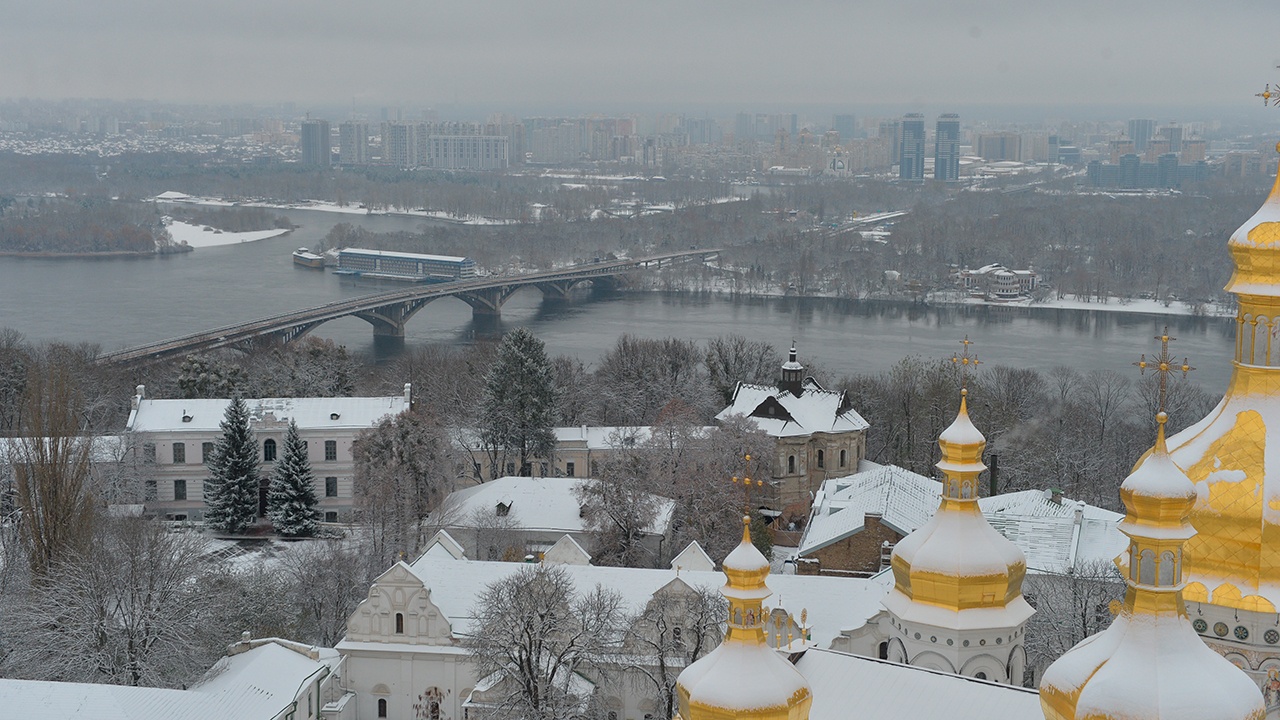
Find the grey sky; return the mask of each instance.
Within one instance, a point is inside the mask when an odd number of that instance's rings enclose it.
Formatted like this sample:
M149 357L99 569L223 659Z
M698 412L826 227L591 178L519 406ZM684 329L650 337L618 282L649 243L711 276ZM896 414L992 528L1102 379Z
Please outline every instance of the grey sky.
M220 0L198 3L181 0L47 0L39 3L0 2L0 97L88 97L210 102L293 100L305 104L484 104L507 107L568 105L620 110L632 103L686 109L711 106L906 104L1237 106L1268 81L1280 82L1280 49L1275 41L1280 0L1075 0L1051 3L1040 0L845 0L841 2L722 0L511 0L331 2L327 0Z

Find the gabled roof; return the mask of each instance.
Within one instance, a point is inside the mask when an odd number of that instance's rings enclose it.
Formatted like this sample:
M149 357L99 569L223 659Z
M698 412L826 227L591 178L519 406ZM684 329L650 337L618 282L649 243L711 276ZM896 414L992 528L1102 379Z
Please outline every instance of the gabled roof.
M386 397L278 398L246 400L252 425L269 418L285 423L293 419L301 430L332 429L360 429L374 426L384 417L397 415L410 407L403 396ZM154 432L175 431L208 433L218 432L230 399L142 399L137 400L128 422L128 429L135 432Z
M543 561L548 564L577 565L590 565L591 555L576 542L571 535L565 534L549 549L544 554Z
M437 532L427 544L424 554L429 553L441 557L450 557L454 559L466 559L465 549L444 529Z
M671 561L670 568L679 571L702 571L709 572L715 570L715 563L695 539Z
M733 415L745 415L763 431L774 437L804 436L819 432L838 433L865 430L870 426L857 412L851 409L840 412L844 397L843 393L824 390L811 379L806 379L803 391L799 397L786 390L775 387L740 382L735 389L731 404L716 416L716 420L724 420ZM775 412L771 417L768 409L780 407L786 414Z
M795 666L808 682L812 690L813 700L809 715L810 720L844 720L852 716L851 709L855 707L858 720L901 720L905 718L947 718L951 720L1042 720L1043 716L1038 692L1033 690L836 651L812 648L797 660Z
M507 517L517 521L523 530L564 533L584 531L577 491L578 486L584 483L597 481L584 478L514 477L508 476L451 493L428 521L429 525L448 527L467 527L475 513L494 515L499 504L508 506ZM645 531L651 534L664 534L670 523L674 510L674 501L659 497L659 509L653 522Z
M1062 572L1092 561L1109 561L1122 552L1127 543L1117 527L1121 514L1067 499L1055 503L1050 492L1028 490L979 499L979 506L990 525L1024 551L1029 572ZM941 492L941 483L895 466L882 466L864 460L854 475L826 480L818 492L797 554L803 557L863 530L866 514L879 515L882 523L905 536L926 523L937 510Z

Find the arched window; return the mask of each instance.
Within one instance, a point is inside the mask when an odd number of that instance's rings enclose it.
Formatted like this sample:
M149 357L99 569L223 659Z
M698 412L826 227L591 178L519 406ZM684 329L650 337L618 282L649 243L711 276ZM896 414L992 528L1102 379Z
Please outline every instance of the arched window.
M1138 582L1145 584L1154 584L1155 580L1155 560L1154 551L1148 549L1142 551L1140 555L1139 568L1139 578Z
M377 702L377 717L382 718L388 717L387 699L383 698L379 698Z
M841 468L846 467L847 463L847 450L841 448L839 458L839 464Z
M274 439L266 439L263 443L263 460L267 462L275 461L277 456L277 445Z
M888 659L888 641L879 643L878 649L878 655L879 659L886 660Z
M796 461L794 455L790 455L788 458L788 471L787 469L788 474L794 474L796 471Z
M435 700L431 700L429 707L428 720L440 720L441 716L440 703Z
M986 672L980 671L975 674L975 679L986 680L987 678Z
M1161 554L1158 573L1159 579L1158 584L1162 586L1172 586L1175 582L1175 576L1176 562L1174 554L1170 550Z
M674 645L678 647L682 646L683 643L682 638L682 628L678 627L674 627L672 630L672 640Z
M395 613L395 634L404 634L404 617L402 613Z
M824 450L818 448L817 453L817 466L820 470L825 467L825 461Z

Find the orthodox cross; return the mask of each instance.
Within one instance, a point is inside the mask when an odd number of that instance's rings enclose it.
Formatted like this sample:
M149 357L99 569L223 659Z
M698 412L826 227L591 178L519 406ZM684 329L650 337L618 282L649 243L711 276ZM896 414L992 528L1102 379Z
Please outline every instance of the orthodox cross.
M1263 99L1264 106L1269 104L1273 105L1280 105L1280 84L1277 85L1277 89L1275 91L1271 90L1269 82L1267 83L1263 92L1254 95Z
M750 454L744 455L744 475L740 477L734 475L731 479L734 484L741 482L744 492L744 513L749 517L751 513L751 503L750 498L752 487L762 487L764 482L760 480L754 480L745 474L750 471L749 469L751 458Z
M977 366L981 364L976 355L970 355L969 348L972 343L966 335L962 341L958 341L963 345L963 354L953 354L951 361L954 365L960 368L962 384L962 389L967 389L967 384L971 370L976 372Z
M1180 365L1176 363L1176 359L1169 355L1168 348L1170 342L1177 339L1170 336L1166 325L1161 335L1154 338L1161 341L1161 353L1149 362L1143 353L1139 361L1132 364L1139 367L1141 375L1145 375L1145 370L1150 368L1158 374L1159 388L1159 413L1166 413L1167 383L1169 374L1180 371L1185 379L1190 371L1195 370L1185 357Z

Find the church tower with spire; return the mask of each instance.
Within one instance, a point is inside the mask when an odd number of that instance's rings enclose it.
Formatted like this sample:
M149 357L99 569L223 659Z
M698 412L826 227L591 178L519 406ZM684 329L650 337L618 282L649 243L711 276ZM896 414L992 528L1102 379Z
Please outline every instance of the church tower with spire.
M937 465L944 478L939 510L927 523L897 543L890 562L896 585L883 602L892 623L887 659L1002 683L1022 684L1026 665L1025 624L1034 611L1020 593L1027 562L1021 550L991 527L978 508L979 475L987 468L981 460L986 441L967 413L967 389L962 389L958 417L938 438L943 458ZM957 362L971 363L967 354Z
M1120 494L1127 513L1119 528L1130 539L1129 549L1118 563L1128 585L1122 609L1107 630L1087 638L1052 664L1045 673L1039 691L1046 720L1261 720L1264 716L1263 698L1247 676L1209 648L1197 636L1183 599L1184 544L1197 533L1188 520L1198 492L1167 452L1164 428L1167 417L1161 410L1156 445L1121 485Z
M748 517L743 517L743 540L721 563L727 580L721 591L728 601L727 632L724 641L715 649L683 670L678 677L676 687L679 709L678 720L807 720L812 699L809 684L789 661L768 645L764 627L768 611L762 604L771 594L765 580L770 570L769 562L751 542Z

